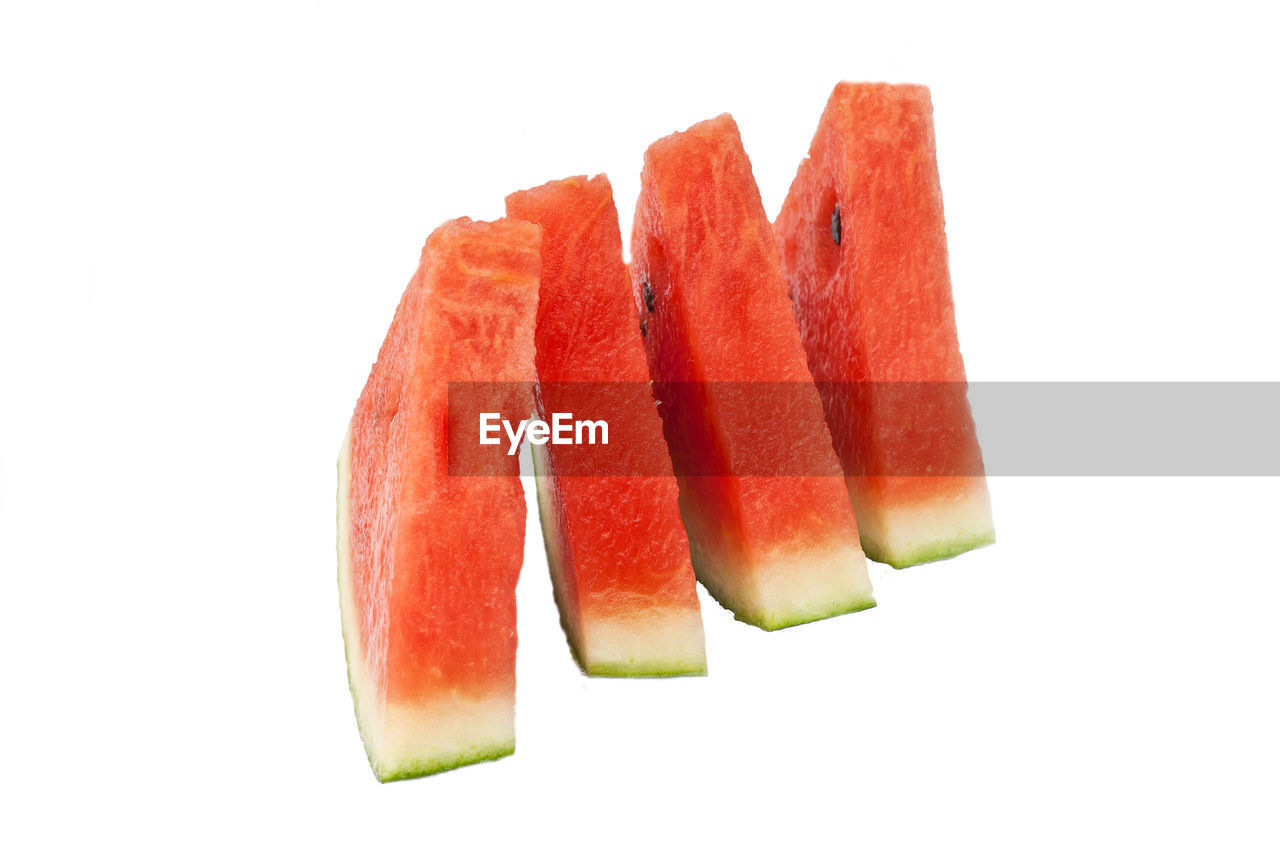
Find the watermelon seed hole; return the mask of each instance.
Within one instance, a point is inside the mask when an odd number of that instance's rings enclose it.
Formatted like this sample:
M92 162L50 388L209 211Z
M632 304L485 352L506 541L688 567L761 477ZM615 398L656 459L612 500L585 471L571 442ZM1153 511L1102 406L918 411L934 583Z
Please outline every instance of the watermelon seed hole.
M831 186L818 199L819 206L814 213L814 243L812 247L817 275L820 283L826 283L836 274L847 251L842 245L848 244L843 222L845 210L837 196L835 188Z

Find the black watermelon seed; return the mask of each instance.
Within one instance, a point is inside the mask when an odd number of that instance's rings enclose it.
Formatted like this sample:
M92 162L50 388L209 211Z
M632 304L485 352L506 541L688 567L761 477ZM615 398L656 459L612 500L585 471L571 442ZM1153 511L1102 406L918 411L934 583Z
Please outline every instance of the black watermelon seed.
M834 207L830 223L830 229L832 238L836 245L840 245L842 236L842 226L840 206L838 201Z
M651 313L655 311L655 293L647 280L642 282L642 294L644 303L647 310Z
M646 321L642 317L639 323L639 327L642 338L647 339L648 334Z

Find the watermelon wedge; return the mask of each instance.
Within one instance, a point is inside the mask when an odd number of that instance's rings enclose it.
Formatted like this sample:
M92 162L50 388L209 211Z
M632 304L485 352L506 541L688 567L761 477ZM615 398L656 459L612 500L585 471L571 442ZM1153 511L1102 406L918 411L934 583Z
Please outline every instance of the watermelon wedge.
M590 447L550 444L533 446L541 520L557 604L570 647L583 671L590 675L636 676L706 674L705 646L698 599L687 539L679 517L678 492L652 394L622 251L617 212L607 177L574 177L510 195L506 201L507 215L542 226L542 270L536 332L537 405L540 418L550 423L557 412L604 421L613 428L603 467L593 469Z
M680 489L680 506L698 579L740 620L771 630L875 606L866 566L840 468L796 328L771 230L735 121L725 114L653 143L646 152L632 238L632 290L642 323L648 363ZM767 461L773 472L757 475L755 466Z
M868 557L899 567L945 558L994 541L994 530L982 459L968 402L954 315L930 95L924 86L841 83L835 87L774 227L811 371L819 387Z
M449 475L449 381L527 381L533 374L533 329L538 287L540 232L538 226L511 220L484 223L461 219L444 224L428 237L419 268L405 292L351 420L338 463L338 558L341 613L349 676L359 728L374 773L382 782L420 776L513 753L516 628L515 587L523 556L524 500L515 457L504 475L483 477ZM527 416L533 410L529 385L507 384L503 411Z

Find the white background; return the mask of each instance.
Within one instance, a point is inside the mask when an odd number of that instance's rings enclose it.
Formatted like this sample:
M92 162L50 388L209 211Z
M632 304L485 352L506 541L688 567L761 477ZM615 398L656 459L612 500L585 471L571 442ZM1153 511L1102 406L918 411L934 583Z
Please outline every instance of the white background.
M966 4L591 4L560 12L547 3L453 5L440 9L333 3L5 4L0 16L0 690L0 852L83 850L398 853L520 852L851 851L867 854L1276 853L1280 485L1274 479L993 479L998 545L949 562L896 573L874 566L878 609L770 635L737 622L704 597L711 677L660 681L586 680L573 667L558 626L533 511L519 598L518 752L513 758L415 782L378 786L367 769L346 688L334 568L334 461L347 419L427 232L449 216L498 217L506 192L574 173L609 172L627 232L643 149L653 139L725 110L737 117L769 212L775 214L833 83L842 78L927 82L932 87L961 337L971 379L1280 379L1276 250L1280 172L1275 23L1257 6Z

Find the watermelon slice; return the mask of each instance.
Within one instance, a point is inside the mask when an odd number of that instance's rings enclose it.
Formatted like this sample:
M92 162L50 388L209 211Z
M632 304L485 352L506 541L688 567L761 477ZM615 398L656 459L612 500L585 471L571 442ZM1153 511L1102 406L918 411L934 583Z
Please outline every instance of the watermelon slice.
M427 240L418 271L407 288L356 408L339 458L338 557L342 626L358 725L375 775L383 781L420 776L510 754L514 750L515 587L523 556L524 500L515 457L501 477L451 476L448 465L448 381L527 381L533 374L533 329L538 286L540 228L519 221L475 222L463 219L441 225ZM525 417L533 411L529 385L507 384L503 411Z
M653 143L646 153L632 239L632 288L644 330L649 368L680 488L680 504L699 581L740 620L771 630L875 606L863 552L820 400L805 362L771 230L734 120L725 114ZM756 473L760 462L770 463L771 473Z
M539 417L550 423L555 413L604 421L613 429L602 468L592 468L591 447L549 444L532 446L537 476L539 507L555 595L570 648L586 674L623 676L706 674L705 646L694 574L678 508L677 489L652 395L622 252L617 213L606 176L568 178L508 196L507 215L539 224L543 228L542 267L536 336Z
M924 86L840 83L833 92L774 228L810 367L820 390L868 557L899 567L945 558L994 541L994 530L982 460L965 391L965 374L956 332L929 90Z

